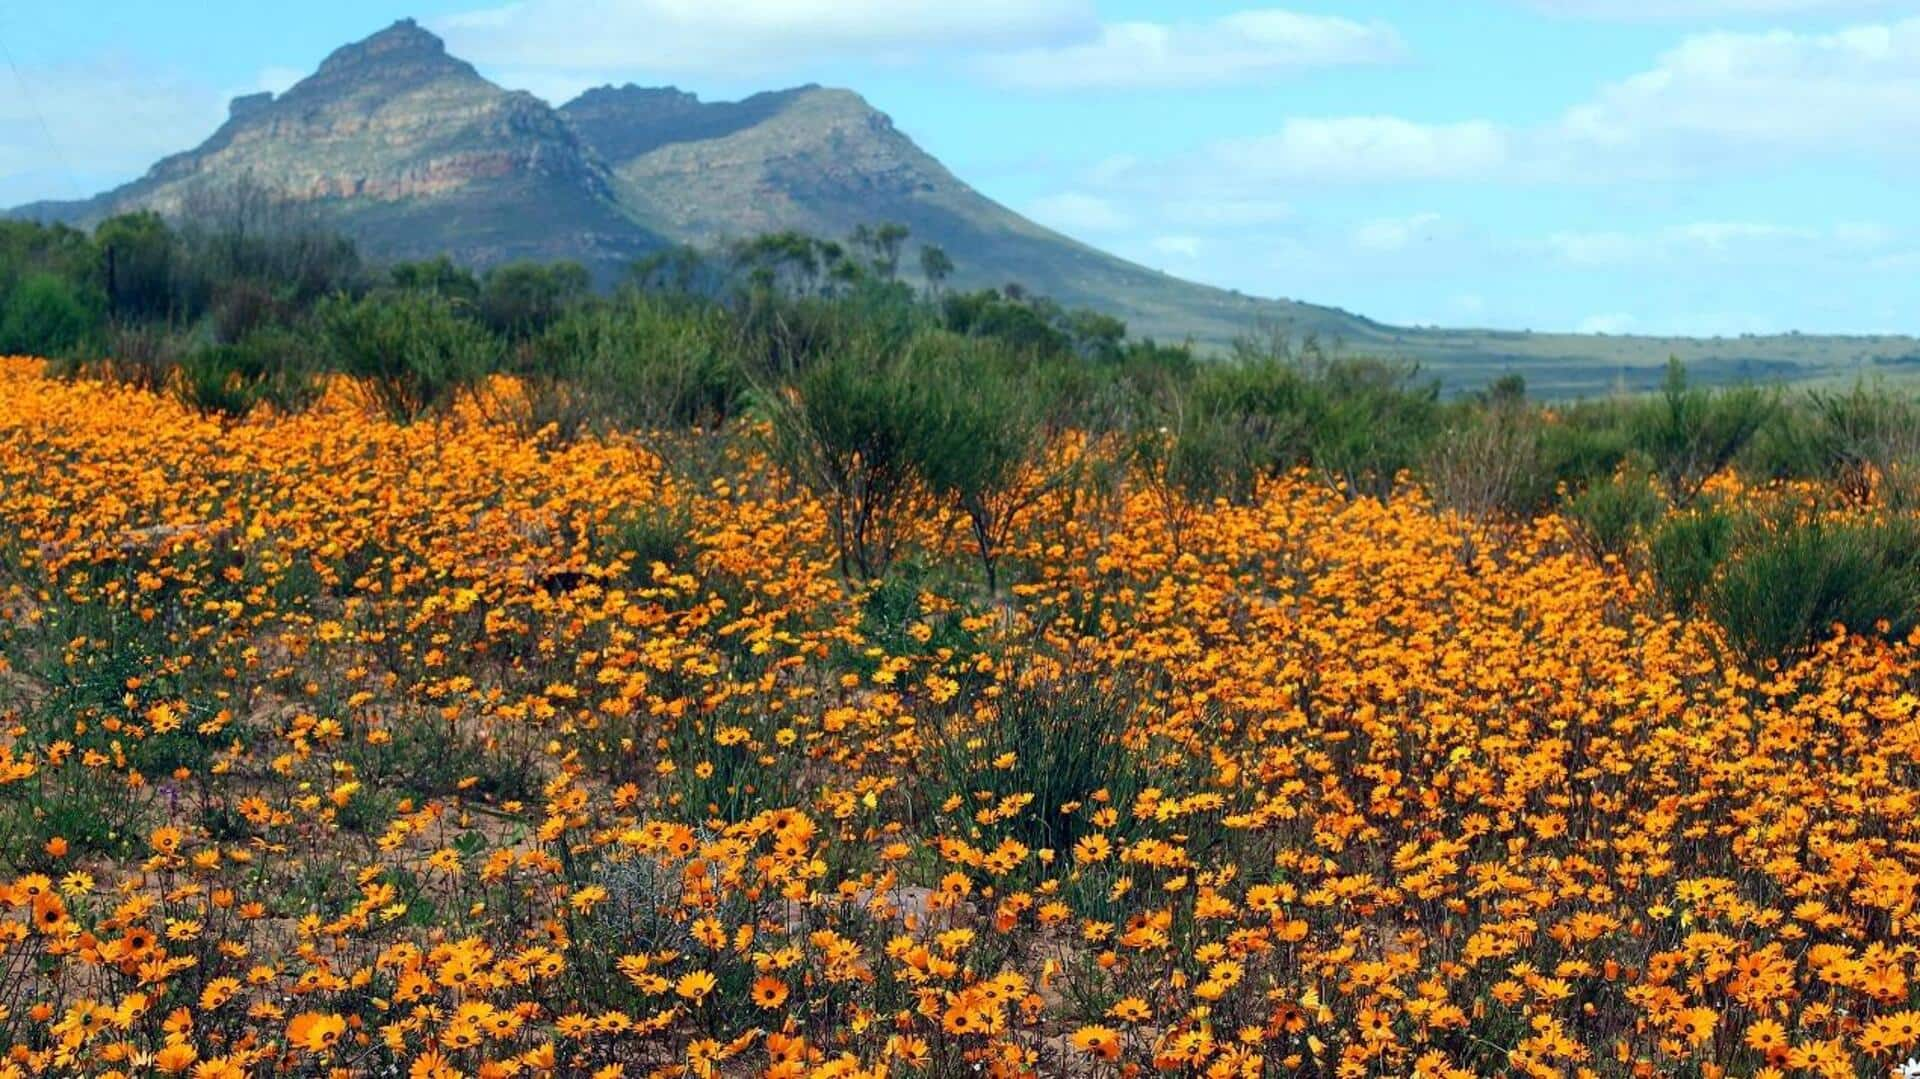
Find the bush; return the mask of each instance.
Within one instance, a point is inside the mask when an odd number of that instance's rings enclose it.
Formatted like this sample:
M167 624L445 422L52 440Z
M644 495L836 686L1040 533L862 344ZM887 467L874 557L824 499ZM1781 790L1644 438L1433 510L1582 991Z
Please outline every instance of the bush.
M498 366L499 342L483 328L460 315L448 300L428 292L377 293L355 300L340 295L322 304L317 314L329 354L343 373L362 380L380 408L397 422L409 422L448 407L458 395Z
M1019 519L1043 496L1065 478L1065 472L1043 474L1037 470L1058 416L1050 414L1057 399L995 346L936 333L921 339L910 358L910 375L921 389L921 428L909 442L909 456L915 471L935 495L951 500L968 521L989 594L998 590L998 561Z
M1734 649L1751 662L1790 658L1818 643L1837 624L1857 633L1904 637L1913 629L1920 612L1920 527L1909 521L1885 523L1831 523L1817 519L1753 522L1705 597L1706 606Z
M1733 536L1734 519L1714 507L1704 507L1693 512L1671 516L1661 523L1649 540L1649 557L1656 587L1669 610L1682 615L1693 612L1712 586L1716 572L1727 556Z
M201 411L236 418L244 416L263 401L288 413L308 406L318 393L317 362L304 338L288 330L269 326L253 330L236 343L203 345L185 352L178 362L177 392L186 403Z
M1639 536L1661 516L1664 508L1660 494L1640 475L1624 473L1605 482L1595 484L1569 500L1566 510L1582 543L1595 558L1623 557Z
M1310 419L1309 452L1314 466L1351 497L1368 495L1385 500L1400 473L1415 467L1425 455L1439 418L1438 384L1420 384L1417 368L1368 359L1331 360L1316 375L1307 411Z
M586 269L573 261L548 264L520 262L494 268L482 280L477 304L480 320L497 334L511 338L524 338L537 335L588 294L591 282ZM442 277L435 283L446 283Z
M1726 468L1766 422L1775 405L1773 399L1750 386L1715 392L1689 385L1683 364L1674 359L1669 365L1662 393L1633 413L1631 425L1637 448L1647 455L1675 507L1690 504L1707 480Z
M690 570L695 548L692 513L685 504L656 503L636 507L614 518L608 525L602 547L610 555L626 563L626 579L634 585L646 585L652 581L652 565L657 562L676 572Z
M1538 415L1519 402L1507 401L1468 409L1438 438L1425 466L1435 500L1478 522L1502 514L1524 513L1533 508L1539 496L1534 486L1541 471L1540 453L1541 427Z
M1103 791L1112 805L1125 806L1150 779L1144 762L1122 742L1137 699L1131 687L1082 673L1027 677L1005 686L998 696L983 702L967 722L933 725L942 771L927 778L927 795L934 804L959 795L970 805L979 792L990 792L997 798L1031 794L1032 803L1012 821L1014 836L1031 847L1067 853L1078 838L1092 830L1093 797Z
M103 355L97 358L71 356L55 363L53 370L63 377L98 377L147 391L161 390L172 382L181 357L191 346L190 338L160 324L112 322L104 329Z
M673 302L631 293L614 302L580 306L564 314L525 349L515 366L526 392L526 424L535 431L553 424L563 437L612 428L715 427L733 416L743 406L749 387L721 312L710 305Z
M98 305L95 298L67 279L48 272L33 272L22 276L0 303L0 354L63 355L73 352L92 336L99 322Z
M1858 383L1846 394L1812 392L1807 399L1813 417L1808 439L1826 474L1849 496L1864 502L1879 484L1890 503L1900 506L1912 505L1915 466L1920 465L1920 408L1911 397Z
M790 388L770 393L765 399L773 421L772 451L789 473L814 491L826 504L842 575L875 578L885 571L899 542L899 510L915 484L915 463L924 457L915 444L929 432L927 394L903 366L870 343L821 362L799 375Z

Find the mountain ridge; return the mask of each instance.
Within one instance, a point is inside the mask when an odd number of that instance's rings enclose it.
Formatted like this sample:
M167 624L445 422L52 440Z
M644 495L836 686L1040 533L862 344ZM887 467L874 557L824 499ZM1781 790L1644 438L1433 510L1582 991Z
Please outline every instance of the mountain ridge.
M1019 284L1064 303L1118 315L1136 333L1216 348L1249 333L1276 333L1419 361L1457 385L1516 370L1544 384L1597 392L1620 382L1650 384L1670 353L1694 364L1706 378L1801 376L1842 370L1920 369L1920 340L1896 336L1785 336L1732 339L1617 337L1395 327L1331 306L1254 297L1181 279L1111 255L1033 222L967 185L857 92L812 84L711 103L675 87L601 86L558 105L492 83L411 18L340 47L284 93L237 96L224 123L198 146L163 158L139 178L86 200L28 203L8 215L88 225L115 213L144 208L179 217L243 180L313 210L320 220L353 236L376 257L451 256L480 268L518 259L576 259L609 280L635 257L680 242L709 247L772 230L841 237L858 225L896 222L951 254L961 288Z

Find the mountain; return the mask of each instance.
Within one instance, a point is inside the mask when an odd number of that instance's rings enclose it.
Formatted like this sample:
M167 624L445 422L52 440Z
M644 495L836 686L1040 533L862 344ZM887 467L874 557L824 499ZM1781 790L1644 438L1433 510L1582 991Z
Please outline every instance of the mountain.
M354 236L376 257L448 255L481 268L516 259L576 259L608 281L636 256L675 242L713 247L727 240L787 229L836 238L860 225L896 222L910 227L913 243L938 243L958 266L954 284L970 287L1019 282L1030 290L1122 317L1134 333L1219 347L1250 331L1313 337L1349 350L1418 361L1453 386L1475 385L1515 370L1542 392L1572 394L1654 384L1668 356L1677 354L1705 379L1845 377L1864 371L1920 371L1920 341L1903 337L1656 338L1392 327L1332 307L1248 296L1175 278L1110 255L1033 223L969 187L855 92L811 85L717 103L671 88L601 87L555 109L529 94L496 87L410 19L331 53L315 73L281 94L236 98L226 122L197 148L162 160L138 180L84 201L33 203L13 215L87 225L126 210L149 208L173 215L215 211L237 190L268 190Z
M704 103L690 93L631 86L590 90L559 110L610 166L625 203L649 226L678 240L704 246L764 232L791 229L822 236L843 236L862 223L895 222L908 226L915 240L936 242L954 258L961 287L997 286L1013 281L1072 306L1088 306L1121 314L1136 333L1224 342L1263 321L1289 324L1295 332L1348 337L1367 328L1365 321L1339 311L1283 301L1262 301L1181 280L1112 256L1039 226L973 190L896 128L890 119L852 91L811 86L760 94L739 102Z
M197 148L162 160L138 180L80 203L37 203L16 213L85 224L130 209L152 209L171 216L212 209L239 185L253 185L312 209L326 222L355 235L374 255L398 257L447 251L481 266L520 258L574 258L593 263L625 260L665 242L635 223L616 198L610 175L564 119L530 93L505 91L480 76L469 64L448 55L441 40L408 19L362 41L337 49L309 76L278 96L260 93L233 100L227 121Z

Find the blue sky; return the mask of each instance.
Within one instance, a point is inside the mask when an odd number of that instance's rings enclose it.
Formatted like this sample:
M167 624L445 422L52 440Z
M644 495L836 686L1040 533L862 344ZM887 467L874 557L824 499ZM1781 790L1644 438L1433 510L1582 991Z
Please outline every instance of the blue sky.
M0 70L0 204L92 193L211 133L233 94L286 87L336 46L413 15L496 81L558 100L600 81L672 84L720 98L807 81L854 87L963 178L998 200L1070 235L1172 273L1256 294L1300 298L1399 323L1666 333L1920 331L1920 208L1911 178L1920 159L1920 0L1386 0L1376 3L1151 3L1140 0L420 0L404 5L366 0L275 6L203 3L28 3L0 6L0 38L13 69Z

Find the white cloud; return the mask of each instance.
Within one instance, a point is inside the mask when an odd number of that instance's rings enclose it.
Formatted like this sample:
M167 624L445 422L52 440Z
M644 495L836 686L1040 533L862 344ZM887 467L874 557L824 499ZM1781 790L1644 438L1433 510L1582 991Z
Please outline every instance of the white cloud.
M1589 316L1579 322L1575 331L1584 334L1622 334L1630 332L1637 321L1632 315L1621 313L1608 313Z
M1354 246L1364 251L1382 253L1402 251L1414 243L1433 239L1444 223L1444 218L1440 214L1428 212L1404 217L1374 219L1360 224L1354 231L1352 238Z
M1227 140L1212 147L1211 155L1222 166L1239 171L1247 178L1348 182L1465 179L1496 173L1509 161L1509 137L1500 127L1486 122L1427 124L1389 116L1291 118L1274 134Z
M1189 260L1196 259L1200 256L1203 244L1199 237L1188 235L1162 235L1153 239L1150 246L1158 254Z
M1887 6L1890 0L1525 0L1527 6L1552 14L1580 17L1642 21L1721 17L1794 15L1869 9Z
M0 142L18 149L0 157L0 205L47 197L84 197L108 185L137 177L159 157L191 147L216 129L225 116L225 99L217 90L175 73L147 69L123 57L108 56L81 63L21 68L20 75L31 91L15 88L0 95Z
M1848 150L1905 153L1920 135L1920 17L1895 23L1858 26L1823 34L1776 31L1753 33L1716 32L1688 37L1647 70L1602 88L1592 100L1566 111L1555 133L1570 153L1581 157L1654 158L1676 163L1716 159L1728 151L1745 150L1777 153Z
M1644 246L1638 238L1619 232L1589 232L1563 231L1550 234L1546 239L1547 247L1561 259L1576 266L1601 266L1625 263L1638 257Z
M1549 234L1545 245L1549 253L1566 263L1583 269L1678 261L1693 265L1714 261L1752 262L1769 259L1797 259L1819 254L1836 254L1883 247L1898 238L1893 231L1877 224L1844 223L1828 227L1807 227L1748 221L1701 221L1676 224L1645 232L1597 231L1566 231Z
M1180 199L1163 204L1163 212L1168 219L1186 225L1204 227L1245 227L1275 224L1292 218L1295 212L1292 204L1280 199L1251 197L1230 197L1213 199Z
M970 0L964 4L931 0L583 0L519 0L513 3L456 14L433 22L454 53L479 63L517 70L745 74L801 66L810 61L851 56L884 57L930 52L1027 48L1083 39L1099 28L1091 0Z
M1079 192L1070 191L1043 197L1028 204L1026 214L1040 223L1069 233L1090 232L1113 232L1127 229L1133 222L1108 199Z
M1678 225L1668 231L1668 238L1682 246L1691 246L1718 252L1745 244L1814 239L1820 235L1817 230L1758 222L1724 221L1704 221Z
M1241 11L1210 20L1172 23L1126 22L1104 25L1092 41L1026 49L983 58L980 68L995 81L1022 88L1048 90L1188 87L1242 82L1314 68L1389 63L1404 57L1406 46L1394 29L1382 23L1272 9Z

